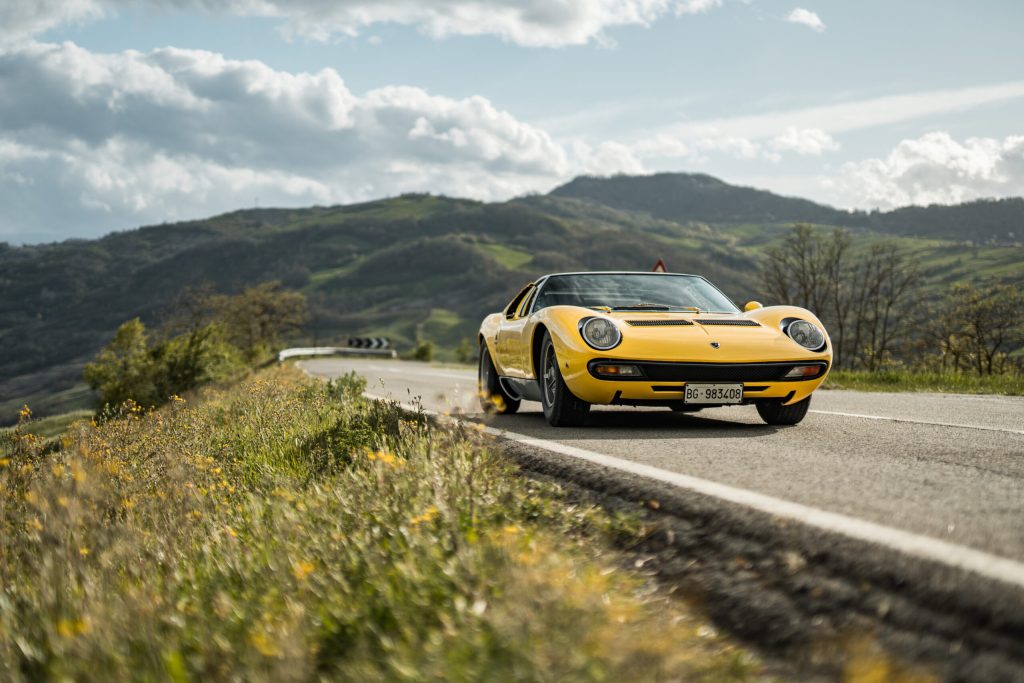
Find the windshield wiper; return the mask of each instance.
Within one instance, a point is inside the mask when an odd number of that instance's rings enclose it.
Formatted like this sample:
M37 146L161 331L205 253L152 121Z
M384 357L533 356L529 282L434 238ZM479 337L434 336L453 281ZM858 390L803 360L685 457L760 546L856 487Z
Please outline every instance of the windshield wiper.
M662 310L671 310L672 306L655 303L638 303L633 305L623 306L618 306L612 307L612 310L635 310L639 309Z

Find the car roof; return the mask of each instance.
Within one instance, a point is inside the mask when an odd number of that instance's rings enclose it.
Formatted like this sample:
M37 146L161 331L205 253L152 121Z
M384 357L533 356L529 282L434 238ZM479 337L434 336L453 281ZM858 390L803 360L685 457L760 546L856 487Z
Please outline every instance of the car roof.
M675 273L644 271L579 271L575 272L571 272L553 273L547 274L534 281L537 282L551 277L581 275L678 275L690 277L698 277L706 279L699 275L683 273Z

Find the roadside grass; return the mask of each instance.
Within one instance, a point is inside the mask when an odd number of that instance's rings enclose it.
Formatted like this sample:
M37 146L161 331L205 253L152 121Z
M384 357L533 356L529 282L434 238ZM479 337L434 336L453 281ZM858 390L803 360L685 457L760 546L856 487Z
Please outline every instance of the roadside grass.
M519 477L473 428L440 426L389 404L360 398L366 383L353 376L324 385L287 366L263 372L230 389L206 389L188 403L178 400L151 414L129 405L99 421L75 423L53 448L24 424L0 436L0 680L80 680L415 681L424 680L672 680L745 681L762 676L755 657L716 633L700 616L654 589L643 577L626 570L610 542L640 533L640 521L569 502L556 485Z
M89 410L78 410L33 420L22 425L20 430L22 434L29 433L45 439L49 439L61 436L72 424L80 420L89 420L94 416L94 412ZM0 438L7 434L12 433L18 428L8 427L0 429Z
M18 412L27 402L37 414L58 415L62 413L81 411L93 408L96 402L95 396L91 389L83 382L79 382L70 388L55 392L52 388L44 387L33 393L23 394L16 398L0 401L0 425L11 425L17 421Z
M976 394L998 394L1014 396L1024 395L1024 375L1014 375L1008 374L981 376L963 373L897 370L870 372L865 371L835 370L829 374L823 388L828 389L846 389L864 391L895 392L926 392Z

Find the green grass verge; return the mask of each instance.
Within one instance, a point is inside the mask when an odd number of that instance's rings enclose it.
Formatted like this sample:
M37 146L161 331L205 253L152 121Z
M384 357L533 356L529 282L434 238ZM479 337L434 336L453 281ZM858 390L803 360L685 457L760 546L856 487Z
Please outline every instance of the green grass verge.
M627 570L609 542L640 531L637 519L610 517L600 509L568 503L557 486L518 476L475 429L436 426L391 404L362 400L363 381L351 378L326 386L285 367L267 371L232 389L207 390L187 404L179 401L147 415L129 408L98 424L78 422L53 449L22 426L0 438L0 680L315 680L372 681L750 680L760 675L755 658L717 634L696 614Z
M10 425L17 421L17 417L20 410L25 404L29 405L35 414L46 415L58 415L71 412L88 410L94 408L96 401L95 395L89 387L80 381L70 388L59 391L43 389L31 394L0 402L0 425Z
M824 385L825 389L847 389L865 391L904 392L928 392L974 394L998 394L1016 396L1024 395L1024 375L1003 375L981 376L959 373L946 372L888 371L871 372L843 370L835 370L830 373Z
M72 412L41 418L24 424L20 429L20 433L29 433L45 439L53 438L63 435L70 425L80 420L89 420L94 416L94 412L90 410L77 410ZM0 438L15 431L17 427L0 428Z

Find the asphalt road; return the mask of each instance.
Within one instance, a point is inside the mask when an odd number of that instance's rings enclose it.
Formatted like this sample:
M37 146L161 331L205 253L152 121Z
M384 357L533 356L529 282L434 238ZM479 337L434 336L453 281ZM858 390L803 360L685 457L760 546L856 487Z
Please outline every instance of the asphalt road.
M587 428L557 429L546 425L538 403L524 402L519 415L486 417L492 426L515 433L612 456L910 532L1017 561L1024 561L1024 399L1013 397L823 391L815 393L811 412L801 425L784 428L765 426L752 406L713 408L691 415L677 415L665 409L596 408ZM354 371L368 378L368 393L408 403L418 399L430 411L478 414L475 372L411 362L350 359L316 359L301 362L309 373L329 378Z

